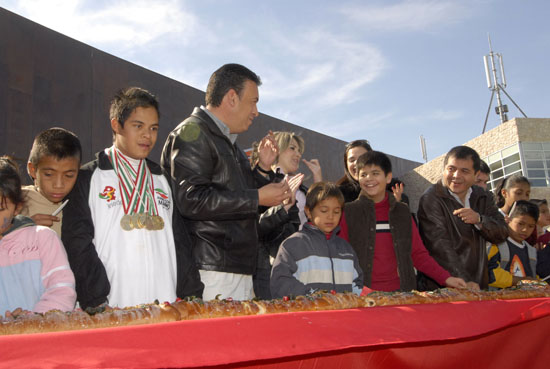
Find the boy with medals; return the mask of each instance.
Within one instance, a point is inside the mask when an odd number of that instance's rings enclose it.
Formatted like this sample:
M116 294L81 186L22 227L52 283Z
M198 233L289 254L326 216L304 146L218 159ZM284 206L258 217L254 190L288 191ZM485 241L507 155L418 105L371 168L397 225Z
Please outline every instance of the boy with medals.
M178 297L201 296L203 287L197 268L191 261L190 240L179 216L175 216L170 186L158 165L146 159L156 142L159 124L158 102L152 94L140 88L132 87L119 92L112 101L110 110L111 126L114 135L113 146L99 153L96 160L84 165L80 170L76 184L69 196L70 201L65 209L62 237L76 281L77 299L81 307L92 313L102 309L106 305L122 307L158 301L173 301Z

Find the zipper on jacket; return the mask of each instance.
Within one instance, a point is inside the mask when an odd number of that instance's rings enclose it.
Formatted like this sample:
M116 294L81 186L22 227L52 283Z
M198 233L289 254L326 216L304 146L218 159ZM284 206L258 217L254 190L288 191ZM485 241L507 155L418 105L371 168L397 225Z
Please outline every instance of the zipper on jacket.
M331 264L332 280L333 286L333 290L336 290L335 275L334 270L334 266L333 259L331 254L331 250L329 244L329 240L326 240L326 243L329 257Z

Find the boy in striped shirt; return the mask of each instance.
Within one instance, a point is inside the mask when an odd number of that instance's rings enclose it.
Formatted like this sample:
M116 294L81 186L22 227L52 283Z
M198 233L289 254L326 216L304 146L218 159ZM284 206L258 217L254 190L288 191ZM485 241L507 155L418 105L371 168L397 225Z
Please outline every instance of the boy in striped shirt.
M441 284L449 287L466 288L466 282L460 278L453 277L431 257L422 242L407 205L397 201L386 189L386 185L391 182L392 176L391 161L383 152L372 151L362 155L357 161L356 168L361 189L358 199L345 205L345 214L342 218L340 236L349 241L357 254L364 274L364 285L372 289L383 291L408 291L416 288L415 268L426 274Z

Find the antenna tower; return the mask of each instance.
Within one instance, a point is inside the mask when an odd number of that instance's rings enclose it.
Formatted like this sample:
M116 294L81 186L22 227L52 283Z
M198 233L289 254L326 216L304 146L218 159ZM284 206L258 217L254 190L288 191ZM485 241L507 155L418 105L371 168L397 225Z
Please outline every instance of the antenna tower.
M507 114L508 112L508 106L502 103L500 91L502 91L512 102L525 118L527 118L526 114L520 108L506 91L504 87L506 87L506 81L503 64L502 54L493 52L490 35L488 35L489 46L491 52L483 57L484 61L487 83L488 87L492 92L491 97L482 132L482 135L485 131L493 99L496 92L497 102L495 109L496 112L500 117L501 124L508 120ZM495 57L497 58L499 66L501 79L502 79L501 84L498 79L497 70L495 61Z
M426 148L425 138L422 136L424 135L420 135L420 140L421 150L423 158L426 163L428 162L428 158Z

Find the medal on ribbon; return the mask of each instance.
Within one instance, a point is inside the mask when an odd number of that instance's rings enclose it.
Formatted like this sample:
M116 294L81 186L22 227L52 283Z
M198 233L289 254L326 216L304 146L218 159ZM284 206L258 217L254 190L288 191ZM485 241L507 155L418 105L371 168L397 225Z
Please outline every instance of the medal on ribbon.
M164 220L159 216L158 209L155 199L154 186L153 177L147 166L145 159L141 159L136 170L124 155L113 146L108 150L108 154L116 174L119 180L119 185L124 213L120 221L121 228L126 231L130 231L135 229L160 230L164 229Z

